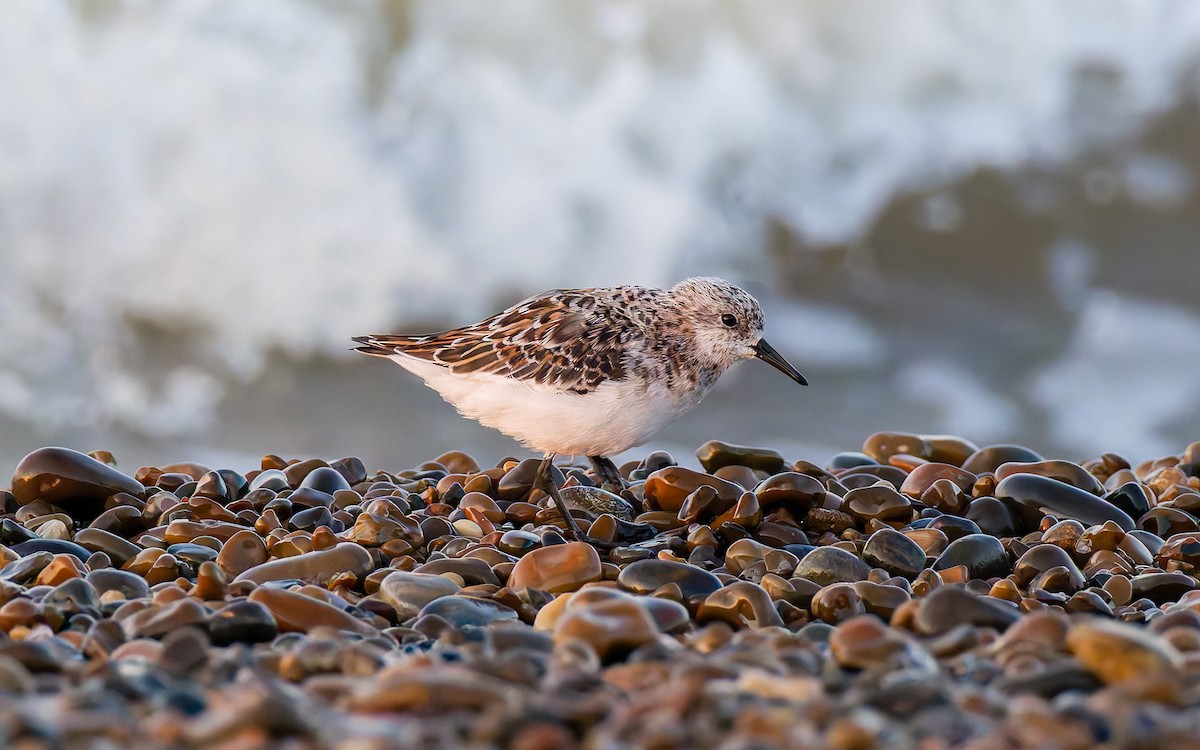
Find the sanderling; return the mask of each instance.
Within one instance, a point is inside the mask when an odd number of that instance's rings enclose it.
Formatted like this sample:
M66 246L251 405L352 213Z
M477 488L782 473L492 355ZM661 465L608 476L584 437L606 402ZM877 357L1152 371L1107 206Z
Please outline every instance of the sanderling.
M608 456L642 444L674 419L695 407L726 369L739 360L758 357L805 386L806 379L763 339L764 316L757 301L743 290L719 278L701 277L682 281L669 290L628 285L609 288L556 290L534 296L476 324L429 335L374 335L354 337L359 352L391 359L421 378L464 415L500 431L544 455L535 483L552 498L572 536L584 539L550 476L555 454L587 455L604 487L621 488L622 477Z

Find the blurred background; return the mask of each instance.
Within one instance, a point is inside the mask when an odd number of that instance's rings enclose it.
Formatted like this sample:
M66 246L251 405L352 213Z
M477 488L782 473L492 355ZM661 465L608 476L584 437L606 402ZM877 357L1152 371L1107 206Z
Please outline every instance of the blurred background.
M1200 435L1200 3L1145 0L959 2L955 0L603 1L290 0L10 0L0 5L0 471L43 443L114 451L123 467L188 459L250 469L261 455L363 457L369 466L399 469L460 447L488 462L526 452L510 440L463 419L400 367L349 353L350 335L390 331L425 332L474 321L540 289L625 283L668 285L691 274L725 275L761 297L771 340L813 383L805 390L757 362L736 366L702 405L631 456L664 447L683 457L707 438L770 446L818 462L882 429L956 433L980 443L1011 441L1076 461L1111 449L1136 460L1177 452Z

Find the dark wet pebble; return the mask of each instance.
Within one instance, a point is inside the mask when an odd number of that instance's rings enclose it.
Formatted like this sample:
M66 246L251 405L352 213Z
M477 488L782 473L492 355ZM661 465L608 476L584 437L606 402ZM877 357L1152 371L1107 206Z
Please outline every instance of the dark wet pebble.
M969 592L966 588L958 586L943 586L933 591L920 602L915 615L915 624L919 632L931 635L941 634L961 625L969 625L995 628L1002 631L1021 618L1021 611L1011 602Z
M736 445L713 440L702 445L695 451L695 455L707 472L711 473L725 466L739 465L773 474L782 470L784 463L782 455L771 449Z
M71 555L83 562L90 556L91 551L76 543L59 539L44 539L40 538L19 543L10 547L16 554L27 555L38 552L48 552L54 555L64 554Z
M422 617L431 615L443 618L457 627L472 626L483 626L499 621L519 619L517 612L510 608L496 602L489 600L457 595L439 597L423 607L418 616Z
M987 472L995 472L998 467L1006 463L1027 463L1043 461L1043 457L1034 451L1019 445L1005 444L999 444L981 448L966 459L962 465L963 469L977 475Z
M102 569L88 572L85 577L100 596L109 591L119 592L126 600L140 599L149 597L151 589L143 577L127 571L115 569Z
M278 633L277 625L269 610L259 603L250 601L240 601L228 604L215 612L210 619L208 624L210 641L216 646L225 646L235 643L263 643L271 641Z
M624 567L617 579L618 585L625 590L640 594L651 594L664 586L670 585L677 586L685 598L689 599L706 596L722 587L721 581L713 574L690 565L669 560L653 559L632 561Z
M980 579L1005 576L1010 570L1007 553L998 539L986 534L971 534L952 541L932 565L932 570L941 571L959 565L965 565L970 577Z
M11 490L19 505L26 505L39 499L62 507L70 512L81 511L92 516L104 508L99 507L108 496L118 492L126 492L140 496L146 489L136 480L85 454L67 448L47 447L32 451L19 462L13 476Z
M942 514L932 519L924 528L935 529L940 531L951 541L973 534L978 534L982 533L981 527L972 520L951 514Z
M334 468L326 466L322 466L314 469L306 475L300 484L300 488L314 489L331 495L339 490L347 490L352 487L345 477Z
M1030 524L1035 527L1043 514L1051 514L1059 518L1070 518L1078 520L1086 525L1100 524L1110 520L1125 530L1134 529L1134 521L1117 507L1090 493L1054 479L1033 474L1014 474L1000 482L996 488L996 497L1012 499Z
M889 573L911 579L915 578L926 565L926 554L917 543L899 532L889 528L876 531L868 539L862 553L862 560L869 565L882 568Z
M807 579L822 585L827 585L840 582L851 583L866 579L870 571L870 566L854 555L842 549L834 547L819 547L808 554L801 560L793 573L794 577Z

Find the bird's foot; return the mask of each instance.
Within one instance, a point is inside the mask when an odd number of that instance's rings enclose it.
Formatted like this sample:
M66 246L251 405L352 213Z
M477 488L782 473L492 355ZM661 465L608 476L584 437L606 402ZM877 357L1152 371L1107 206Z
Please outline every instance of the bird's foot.
M613 494L620 495L627 486L615 464L606 457L597 455L588 457L594 472L600 481L600 488Z

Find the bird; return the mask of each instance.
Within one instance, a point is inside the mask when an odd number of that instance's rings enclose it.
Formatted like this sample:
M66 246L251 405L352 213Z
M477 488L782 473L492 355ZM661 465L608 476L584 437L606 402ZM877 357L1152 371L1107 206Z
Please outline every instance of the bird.
M692 277L665 289L631 285L602 288L558 289L534 295L478 323L429 335L385 334L352 337L358 353L390 359L417 376L465 416L508 435L543 456L533 483L552 498L572 538L596 543L582 532L563 502L552 476L552 459L557 455L587 456L604 488L620 492L623 477L608 457L645 443L670 422L695 407L730 366L744 359L759 358L801 385L808 385L807 379L763 338L764 314L756 299L736 285L717 277Z

